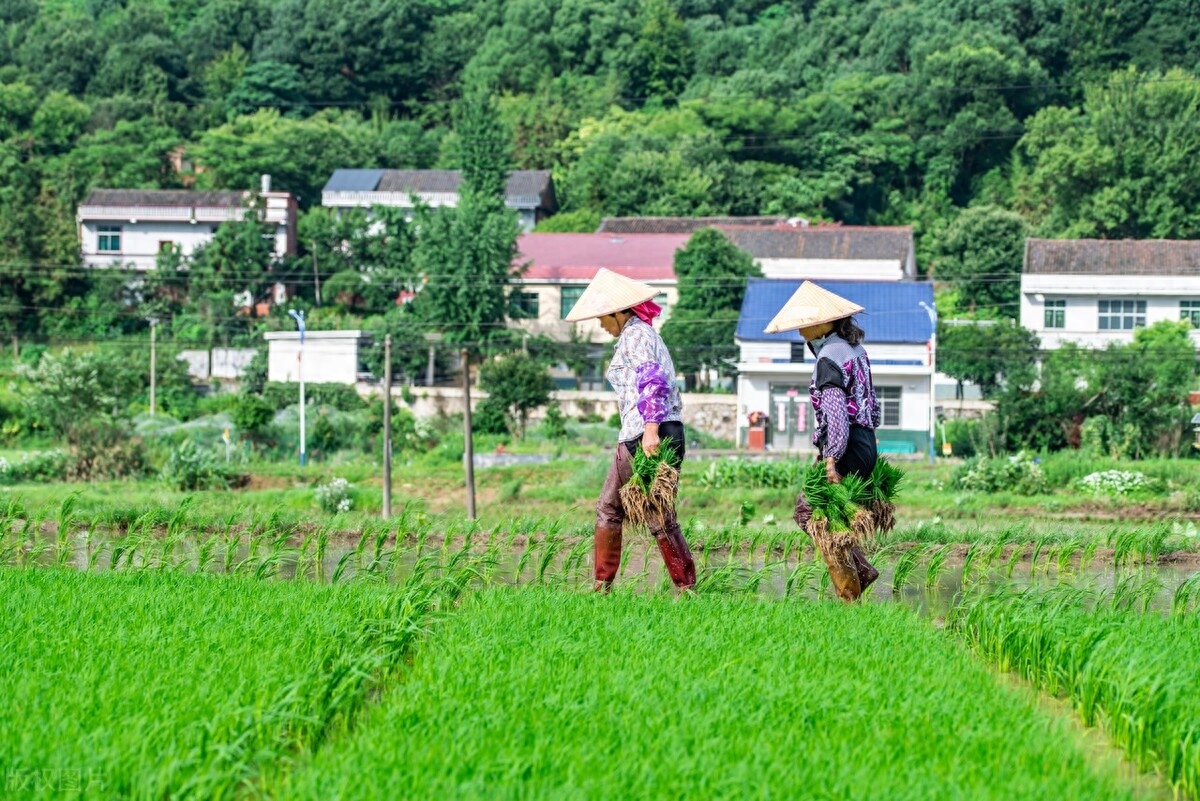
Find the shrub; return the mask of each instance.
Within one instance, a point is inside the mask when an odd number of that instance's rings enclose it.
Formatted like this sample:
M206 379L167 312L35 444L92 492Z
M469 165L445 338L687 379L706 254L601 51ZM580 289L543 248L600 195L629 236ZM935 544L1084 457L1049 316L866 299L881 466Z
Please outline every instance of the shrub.
M213 450L196 447L195 441L188 439L172 450L162 470L161 477L164 482L182 491L190 491L228 488L231 483L231 473L221 458Z
M1038 461L1023 450L1014 455L989 459L977 457L969 460L954 474L953 485L961 489L984 492L1012 492L1023 495L1032 495L1047 492L1049 485Z
M482 434L490 434L501 435L509 433L509 420L506 408L503 403L490 396L480 401L472 418L472 431Z
M67 454L61 450L55 450L37 453L32 456L23 453L20 461L11 461L0 456L0 484L7 485L36 482L57 482L65 480L67 471Z
M315 491L315 496L318 506L323 510L330 513L342 513L351 511L353 504L353 485L344 478L334 478L329 483L318 486Z
M549 439L561 439L567 437L566 419L561 410L560 405L556 402L552 402L548 405L542 425L542 429L545 436Z
M622 424L621 415L615 412L607 419L607 423L610 427L620 429Z
M96 419L76 426L73 431L72 444L68 452L65 476L66 481L117 480L144 476L148 471L148 460L142 438L131 436L124 426L102 419Z

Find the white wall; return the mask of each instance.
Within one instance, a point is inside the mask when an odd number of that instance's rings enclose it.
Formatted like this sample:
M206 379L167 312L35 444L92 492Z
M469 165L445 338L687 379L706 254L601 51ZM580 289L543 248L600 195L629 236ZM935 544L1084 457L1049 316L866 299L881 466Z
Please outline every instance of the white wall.
M510 321L514 327L562 341L568 341L573 325L586 341L601 343L609 341L611 337L602 330L597 320L588 320L577 323L569 323L561 318L562 284L532 283L517 284L512 291L538 294L538 318ZM657 329L669 318L671 310L678 301L678 293L676 285L659 282L646 282L667 296L663 314L654 322ZM573 286L587 286L582 283L577 283Z
M1024 274L1021 281L1020 324L1038 334L1043 348L1053 349L1065 342L1073 342L1088 348L1105 348L1109 342L1132 342L1133 330L1099 330L1099 300L1104 299L1128 299L1146 302L1146 326L1162 320L1178 321L1180 317L1180 299L1200 300L1200 276L1121 276ZM1066 300L1064 328L1050 329L1045 328L1045 304L1046 300ZM1200 348L1200 331L1192 331L1193 340Z
M305 382L355 384L358 378L359 348L362 335L360 331L313 331L306 334L303 352L303 372ZM264 335L268 342L268 380L274 382L298 382L300 365L297 358L301 349L297 332L271 332Z
M897 259L883 260L814 259L757 259L765 278L777 278L819 280L860 280L897 281L904 278L904 265Z
M136 223L99 220L85 220L80 223L80 244L84 263L92 266L103 267L127 264L142 270L155 269L162 242L170 242L181 249L183 255L190 256L198 247L211 241L217 225L205 222L193 224L186 221L140 221ZM99 252L99 226L121 227L120 253ZM282 257L287 251L288 241L286 225L277 225L275 231L275 257Z

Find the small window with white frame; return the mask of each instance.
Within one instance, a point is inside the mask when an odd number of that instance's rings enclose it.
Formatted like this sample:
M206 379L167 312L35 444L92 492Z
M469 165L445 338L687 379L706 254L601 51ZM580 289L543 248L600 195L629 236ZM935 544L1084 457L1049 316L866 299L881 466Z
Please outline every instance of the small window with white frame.
M1065 328L1065 321L1066 299L1056 299L1054 300L1046 300L1044 306L1044 328L1049 329L1060 329Z
M1200 328L1200 299L1180 300L1180 319L1191 323L1194 328Z
M98 237L97 250L101 253L117 253L121 252L121 234L122 230L120 226L106 225L97 226Z
M1098 328L1102 331L1113 331L1132 330L1138 327L1144 327L1146 323L1146 300L1100 300L1098 308Z
M881 408L881 428L899 428L901 419L901 403L902 389L898 386L877 386L875 390L877 399Z

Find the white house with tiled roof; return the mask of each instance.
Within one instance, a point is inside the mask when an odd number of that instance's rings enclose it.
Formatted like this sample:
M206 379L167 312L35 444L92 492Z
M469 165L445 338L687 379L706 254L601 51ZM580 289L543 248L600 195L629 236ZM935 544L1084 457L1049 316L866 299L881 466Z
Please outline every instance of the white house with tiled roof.
M1131 342L1135 329L1163 320L1189 320L1196 328L1191 337L1200 347L1200 241L1140 240L1063 240L1027 239L1021 282L1020 323L1040 336L1042 348L1054 349L1069 341L1087 348L1104 348L1111 342Z
M418 202L432 208L457 205L462 178L460 170L449 170L337 169L322 190L322 206L336 209L369 208L380 206L414 209ZM505 195L506 206L517 211L523 231L530 231L539 221L557 212L557 205L551 173L547 171L514 171L509 174Z
M296 253L296 200L287 192L270 192L269 178L264 176L262 191L256 195L247 191L148 190L140 189L95 189L76 211L82 258L85 264L94 267L123 267L142 270L154 269L160 252L173 249L187 256L211 240L217 228L225 222L243 219L247 213L254 213L273 226L274 251L277 258Z

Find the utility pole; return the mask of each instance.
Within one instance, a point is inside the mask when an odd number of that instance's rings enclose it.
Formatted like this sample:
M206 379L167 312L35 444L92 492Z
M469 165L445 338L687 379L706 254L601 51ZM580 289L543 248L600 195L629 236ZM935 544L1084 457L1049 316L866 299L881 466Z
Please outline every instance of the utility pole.
M316 241L311 241L310 245L312 253L313 263L315 302L318 307L321 303L320 286L316 245Z
M930 463L935 462L936 414L935 388L936 368L936 349L938 316L935 308L923 301L918 303L928 315L932 329L929 344L930 361L929 398L929 432L928 455Z
M469 358L467 349L461 349L463 377L464 422L464 459L466 479L467 518L473 521L476 517L474 476L473 467L473 444L471 408Z
M299 346L297 359L298 367L299 395L299 430L300 438L299 451L300 467L306 467L306 429L305 406L305 389L302 360L305 335L304 311L289 310L289 314L296 321L299 332Z
M391 415L392 393L392 338L389 334L385 336L384 345L385 362L384 369L384 409L383 416L384 438L383 492L382 511L383 520L391 517L392 474L392 434Z
M156 330L157 318L150 318L149 322L150 326L150 390L149 413L152 418L155 415L156 409Z

